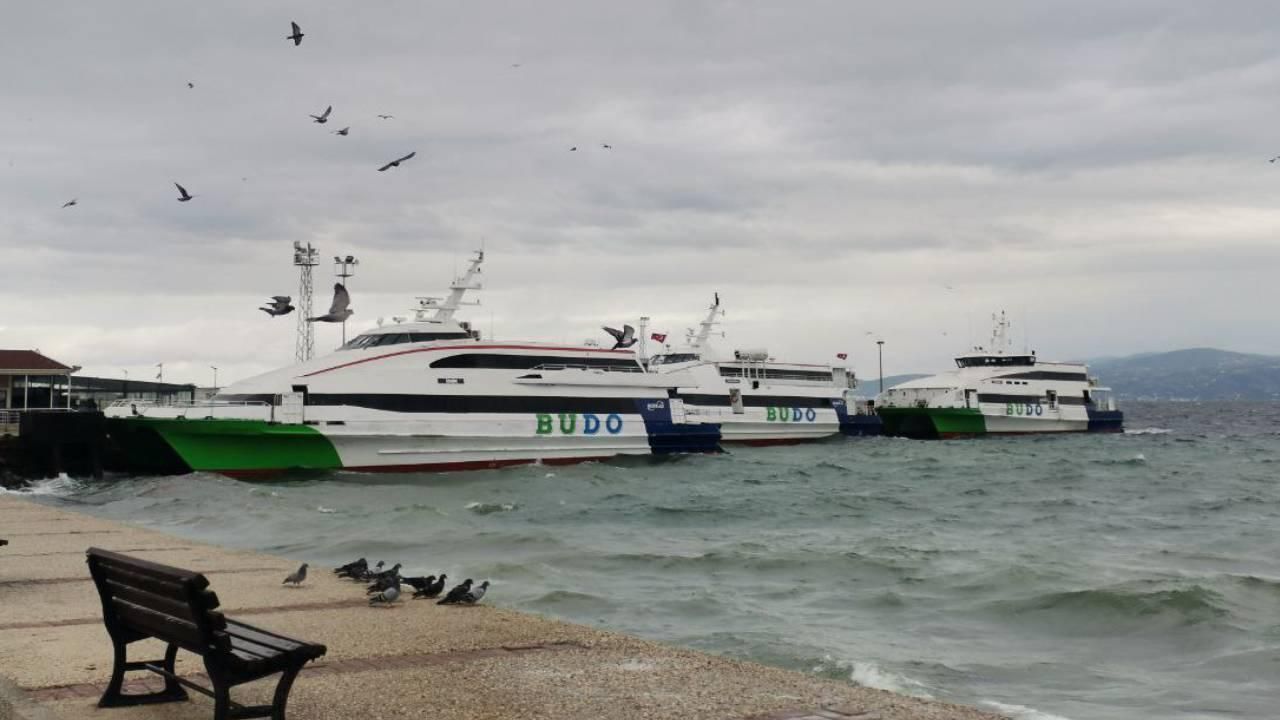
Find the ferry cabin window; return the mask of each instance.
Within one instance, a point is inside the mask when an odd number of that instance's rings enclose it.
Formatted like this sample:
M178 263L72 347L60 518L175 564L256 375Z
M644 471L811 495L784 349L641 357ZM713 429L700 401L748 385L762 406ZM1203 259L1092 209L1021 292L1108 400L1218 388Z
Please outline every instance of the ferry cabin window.
M527 370L539 367L553 368L558 367L602 369L643 372L637 360L632 358L580 357L502 354L492 353L466 353L444 357L430 363L430 368L469 369L504 369Z
M1035 364L1035 356L995 356L965 357L956 359L957 366L961 368L970 367L995 366L1030 366Z
M744 368L721 366L720 371L721 377L742 377L748 375L748 371L752 377L762 377L773 380L795 380L819 382L830 384L834 381L831 371L809 371L789 369L755 368L748 369Z
M360 335L346 344L340 349L361 349L387 345L457 339L466 339L470 337L468 333L454 332L447 332L443 333L388 333Z
M659 355L654 357L650 362L651 365L656 366L664 364L669 364L695 361L699 360L699 355L692 353L672 353L674 354Z

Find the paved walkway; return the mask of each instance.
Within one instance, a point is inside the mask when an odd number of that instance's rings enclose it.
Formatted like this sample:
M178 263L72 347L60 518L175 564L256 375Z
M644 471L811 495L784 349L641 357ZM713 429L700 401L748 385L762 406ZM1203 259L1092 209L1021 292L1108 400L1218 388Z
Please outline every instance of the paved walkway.
M288 559L216 547L37 504L12 496L0 496L0 535L11 543L0 549L0 718L130 720L210 718L213 704L196 694L190 702L106 710L95 707L110 670L110 645L101 622L101 607L84 563L85 548L97 546L206 573L228 617L250 617L253 624L329 646L328 655L303 670L288 702L290 718L421 718L433 720L522 719L769 720L994 720L996 716L966 707L920 700L669 646L490 606L441 607L432 602L405 600L390 608L368 608L361 587L316 567L300 589L279 584L297 565ZM268 702L274 678L232 691L240 702ZM197 658L181 652L177 670L196 679L203 669ZM129 680L140 690L155 683L154 675L133 672ZM164 647L150 641L133 646L143 654L160 656Z

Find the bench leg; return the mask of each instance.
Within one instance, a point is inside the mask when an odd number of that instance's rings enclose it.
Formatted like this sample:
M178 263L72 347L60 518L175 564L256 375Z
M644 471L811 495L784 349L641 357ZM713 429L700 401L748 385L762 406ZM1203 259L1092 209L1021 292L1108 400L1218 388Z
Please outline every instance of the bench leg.
M164 660L159 663L155 661L127 662L127 644L112 638L113 646L113 664L112 675L108 685L98 703L99 707L120 707L158 703L184 701L188 699L188 695L174 678L176 654L179 647L170 643L166 651ZM122 690L125 672L133 670L149 670L147 666L158 664L170 675L165 677L165 688L159 692L140 694L124 694Z
M276 720L285 720L287 701L294 680L301 669L300 665L284 670L274 693L271 719Z

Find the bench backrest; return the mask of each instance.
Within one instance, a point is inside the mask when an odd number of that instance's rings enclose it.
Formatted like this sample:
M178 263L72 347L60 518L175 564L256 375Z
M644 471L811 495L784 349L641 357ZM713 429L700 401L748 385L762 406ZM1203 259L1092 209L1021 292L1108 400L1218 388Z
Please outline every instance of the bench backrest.
M123 633L125 643L144 637L155 637L201 655L214 651L230 652L230 642L225 632L226 620L216 609L220 604L216 594L208 589L208 580L201 574L97 548L87 550L87 562L102 602L104 618L109 634Z

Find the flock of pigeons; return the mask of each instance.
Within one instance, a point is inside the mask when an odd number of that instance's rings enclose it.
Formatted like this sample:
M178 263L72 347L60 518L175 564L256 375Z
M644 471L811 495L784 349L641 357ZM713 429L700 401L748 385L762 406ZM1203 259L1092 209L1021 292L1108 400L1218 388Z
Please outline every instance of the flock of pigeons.
M438 605L475 605L484 597L490 582L485 581L476 586L470 577L444 594L447 576L444 572L438 576L408 577L400 575L401 563L384 570L384 561L379 561L371 568L363 557L332 570L338 576L358 582L369 583L366 589L370 606L389 606L398 601L402 593L402 584L413 588L412 598L437 599ZM303 563L297 571L284 578L283 584L300 585L307 577L308 564Z
M306 318L307 322L329 322L334 323L343 322L355 312L350 309L350 294L342 283L335 283L334 290L334 296L327 314ZM291 296L272 296L263 307L257 308L273 317L282 316L291 313L295 308L291 303Z
M292 40L295 47L300 45L305 34L301 30L297 22L291 22L291 34L284 37L288 40ZM415 151L384 164L378 168L378 172L384 172L391 168L398 167L404 162L416 156ZM189 193L181 184L174 182L179 194L176 199L180 202L188 202L197 196ZM329 105L322 114L310 116L315 123L323 124L327 123L333 108ZM74 198L61 205L64 209L78 205L78 198ZM345 127L334 132L334 134L345 137L350 133L350 127ZM394 117L389 114L380 114L376 117L386 120ZM188 82L187 87L194 90L194 83ZM269 313L274 315L283 313ZM327 320L331 322L338 322L333 320Z

